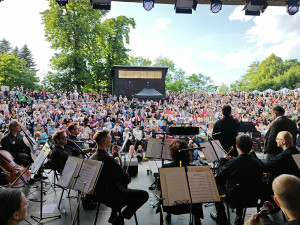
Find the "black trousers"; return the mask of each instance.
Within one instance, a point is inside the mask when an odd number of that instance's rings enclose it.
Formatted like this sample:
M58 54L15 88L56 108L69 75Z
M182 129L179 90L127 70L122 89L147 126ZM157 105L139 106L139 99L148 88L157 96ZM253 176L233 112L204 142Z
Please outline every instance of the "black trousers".
M107 197L104 201L103 197L100 201L100 202L113 209L111 210L115 212L125 208L121 213L121 216L126 219L130 219L137 210L147 201L149 197L148 192L144 191L145 190L131 189L123 188L116 191L114 193L110 193L110 196L105 196Z

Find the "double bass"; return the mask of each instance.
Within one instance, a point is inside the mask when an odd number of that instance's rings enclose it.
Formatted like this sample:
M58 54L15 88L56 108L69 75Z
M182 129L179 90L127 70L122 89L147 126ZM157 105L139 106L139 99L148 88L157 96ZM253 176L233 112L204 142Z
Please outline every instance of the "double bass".
M4 150L0 150L0 167L9 174L8 178L9 184L13 187L21 187L30 180L31 176L30 170L29 172L28 169L15 163L13 157L8 151Z

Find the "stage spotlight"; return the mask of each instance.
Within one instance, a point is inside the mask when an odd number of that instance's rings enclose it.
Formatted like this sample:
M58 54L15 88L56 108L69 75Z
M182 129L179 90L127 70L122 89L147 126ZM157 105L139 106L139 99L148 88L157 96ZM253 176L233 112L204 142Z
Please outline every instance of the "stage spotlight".
M90 0L90 2L93 7L93 9L97 9L110 10L111 8L111 0Z
M288 2L287 0L287 12L289 15L293 15L297 13L299 10L299 5L297 1L293 0L289 0Z
M222 2L219 0L211 0L210 9L212 13L218 13L222 8Z
M143 6L146 11L148 11L152 10L153 7L154 9L154 0L143 0Z
M262 12L263 13L268 6L268 2L267 4L266 0L247 0L247 2L243 10L245 10L245 15L260 16L260 12Z
M66 6L66 5L68 2L68 0L56 0L57 3L61 6Z
M175 7L176 14L177 13L192 14L192 9L196 10L197 4L197 0L176 0Z

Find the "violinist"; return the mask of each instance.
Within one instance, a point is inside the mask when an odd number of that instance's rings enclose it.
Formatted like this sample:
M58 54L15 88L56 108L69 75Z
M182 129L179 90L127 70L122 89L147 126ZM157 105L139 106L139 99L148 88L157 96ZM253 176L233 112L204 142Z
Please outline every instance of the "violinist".
M300 225L300 179L295 176L291 175L284 174L277 177L273 182L272 186L274 193L274 199L277 205L281 208L282 212L286 215L289 221L280 225ZM262 223L260 218L256 223L255 218L259 215L254 213L251 218L244 225L261 225ZM275 223L278 224L280 223Z
M235 225L242 225L243 223L242 214L243 216L243 208L238 206L245 204L250 201L257 198L261 190L262 184L263 168L258 160L251 157L250 154L253 144L252 138L247 135L241 135L236 138L236 147L239 154L236 158L232 158L231 156L227 155L220 159L218 172L216 178L216 182L219 188L220 193L225 192L222 189L226 190L226 201L231 204L237 204L235 223ZM210 212L210 217L216 221L218 225L228 224L224 206L222 202L215 203L217 213Z
M109 130L104 129L94 134L94 139L97 145L97 152L90 159L102 161L104 164L94 192L96 199L107 206L112 208L112 213L108 221L114 225L124 225L124 219L130 219L133 215L148 199L148 194L145 190L129 189L127 186L130 180L129 176L115 160L114 158L110 156L107 152L111 145L111 140L112 140ZM118 209L122 209L124 206L125 208L118 217L116 213Z
M65 131L61 130L58 130L53 134L52 139L54 140L55 146L52 152L51 156L51 160L54 164L54 168L61 174L63 170L67 160L69 156L79 156L83 157L81 154L86 153L91 151L91 149L85 149L81 150L76 148L70 147L72 146L67 145L67 136Z
M17 120L13 120L8 124L9 133L4 136L1 141L1 143L2 149L6 150L11 153L14 158L16 163L25 167L26 167L32 163L33 161L31 157L30 150L23 147L21 147L20 142L22 139L22 137L20 133L21 129L21 125Z
M81 148L83 148L84 147L82 142L78 142L80 141L77 136L80 133L78 123L74 122L72 122L68 127L69 135L69 139L73 141Z

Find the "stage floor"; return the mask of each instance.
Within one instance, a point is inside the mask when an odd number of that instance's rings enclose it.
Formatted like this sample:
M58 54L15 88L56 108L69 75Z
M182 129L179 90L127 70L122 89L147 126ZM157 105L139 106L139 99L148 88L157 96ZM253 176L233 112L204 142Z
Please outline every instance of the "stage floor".
M49 191L42 197L46 200L43 204L43 217L54 215L61 215L61 218L53 220L43 220L41 223L51 225L70 225L76 208L76 198L66 198L68 193L64 192L64 200L66 208L66 213L62 214L57 208L57 207L62 190L59 188L54 188L47 184L44 189ZM149 193L160 195L156 189L152 191L149 190L149 186L154 182L154 178L151 174L147 175L147 171L149 168L149 162L144 162L138 165L138 175L134 177L128 187L135 189L141 189L145 190ZM139 225L147 225L158 224L160 223L159 214L156 214L156 208L151 208L148 200L137 212L137 216ZM40 203L32 201L30 201L26 220L29 222L24 221L19 224L23 225L28 224L36 224L38 223L31 218L31 215L35 215L39 217L40 207ZM94 224L94 219L96 214L96 210L86 210L81 207L80 212L80 225L89 225ZM29 200L40 199L40 182L34 184L23 188L23 190ZM99 225L109 225L108 220L110 213L110 208L101 205L97 223ZM215 210L214 204L211 204L207 206L203 206L204 216L202 223L204 225L212 225L217 224L210 218L209 213ZM172 215L171 224L176 225L184 225L189 223L189 214L183 215ZM269 218L273 221L276 221L275 225L283 221L281 212ZM247 210L246 215L246 220L250 218L251 214L256 212L256 209L252 208ZM125 220L125 225L134 225L135 223L134 216L129 220ZM231 216L232 224L234 224L235 215L231 210ZM77 196L77 192L71 191L71 196ZM51 181L53 177L52 173L48 175ZM156 203L155 198L153 203Z

